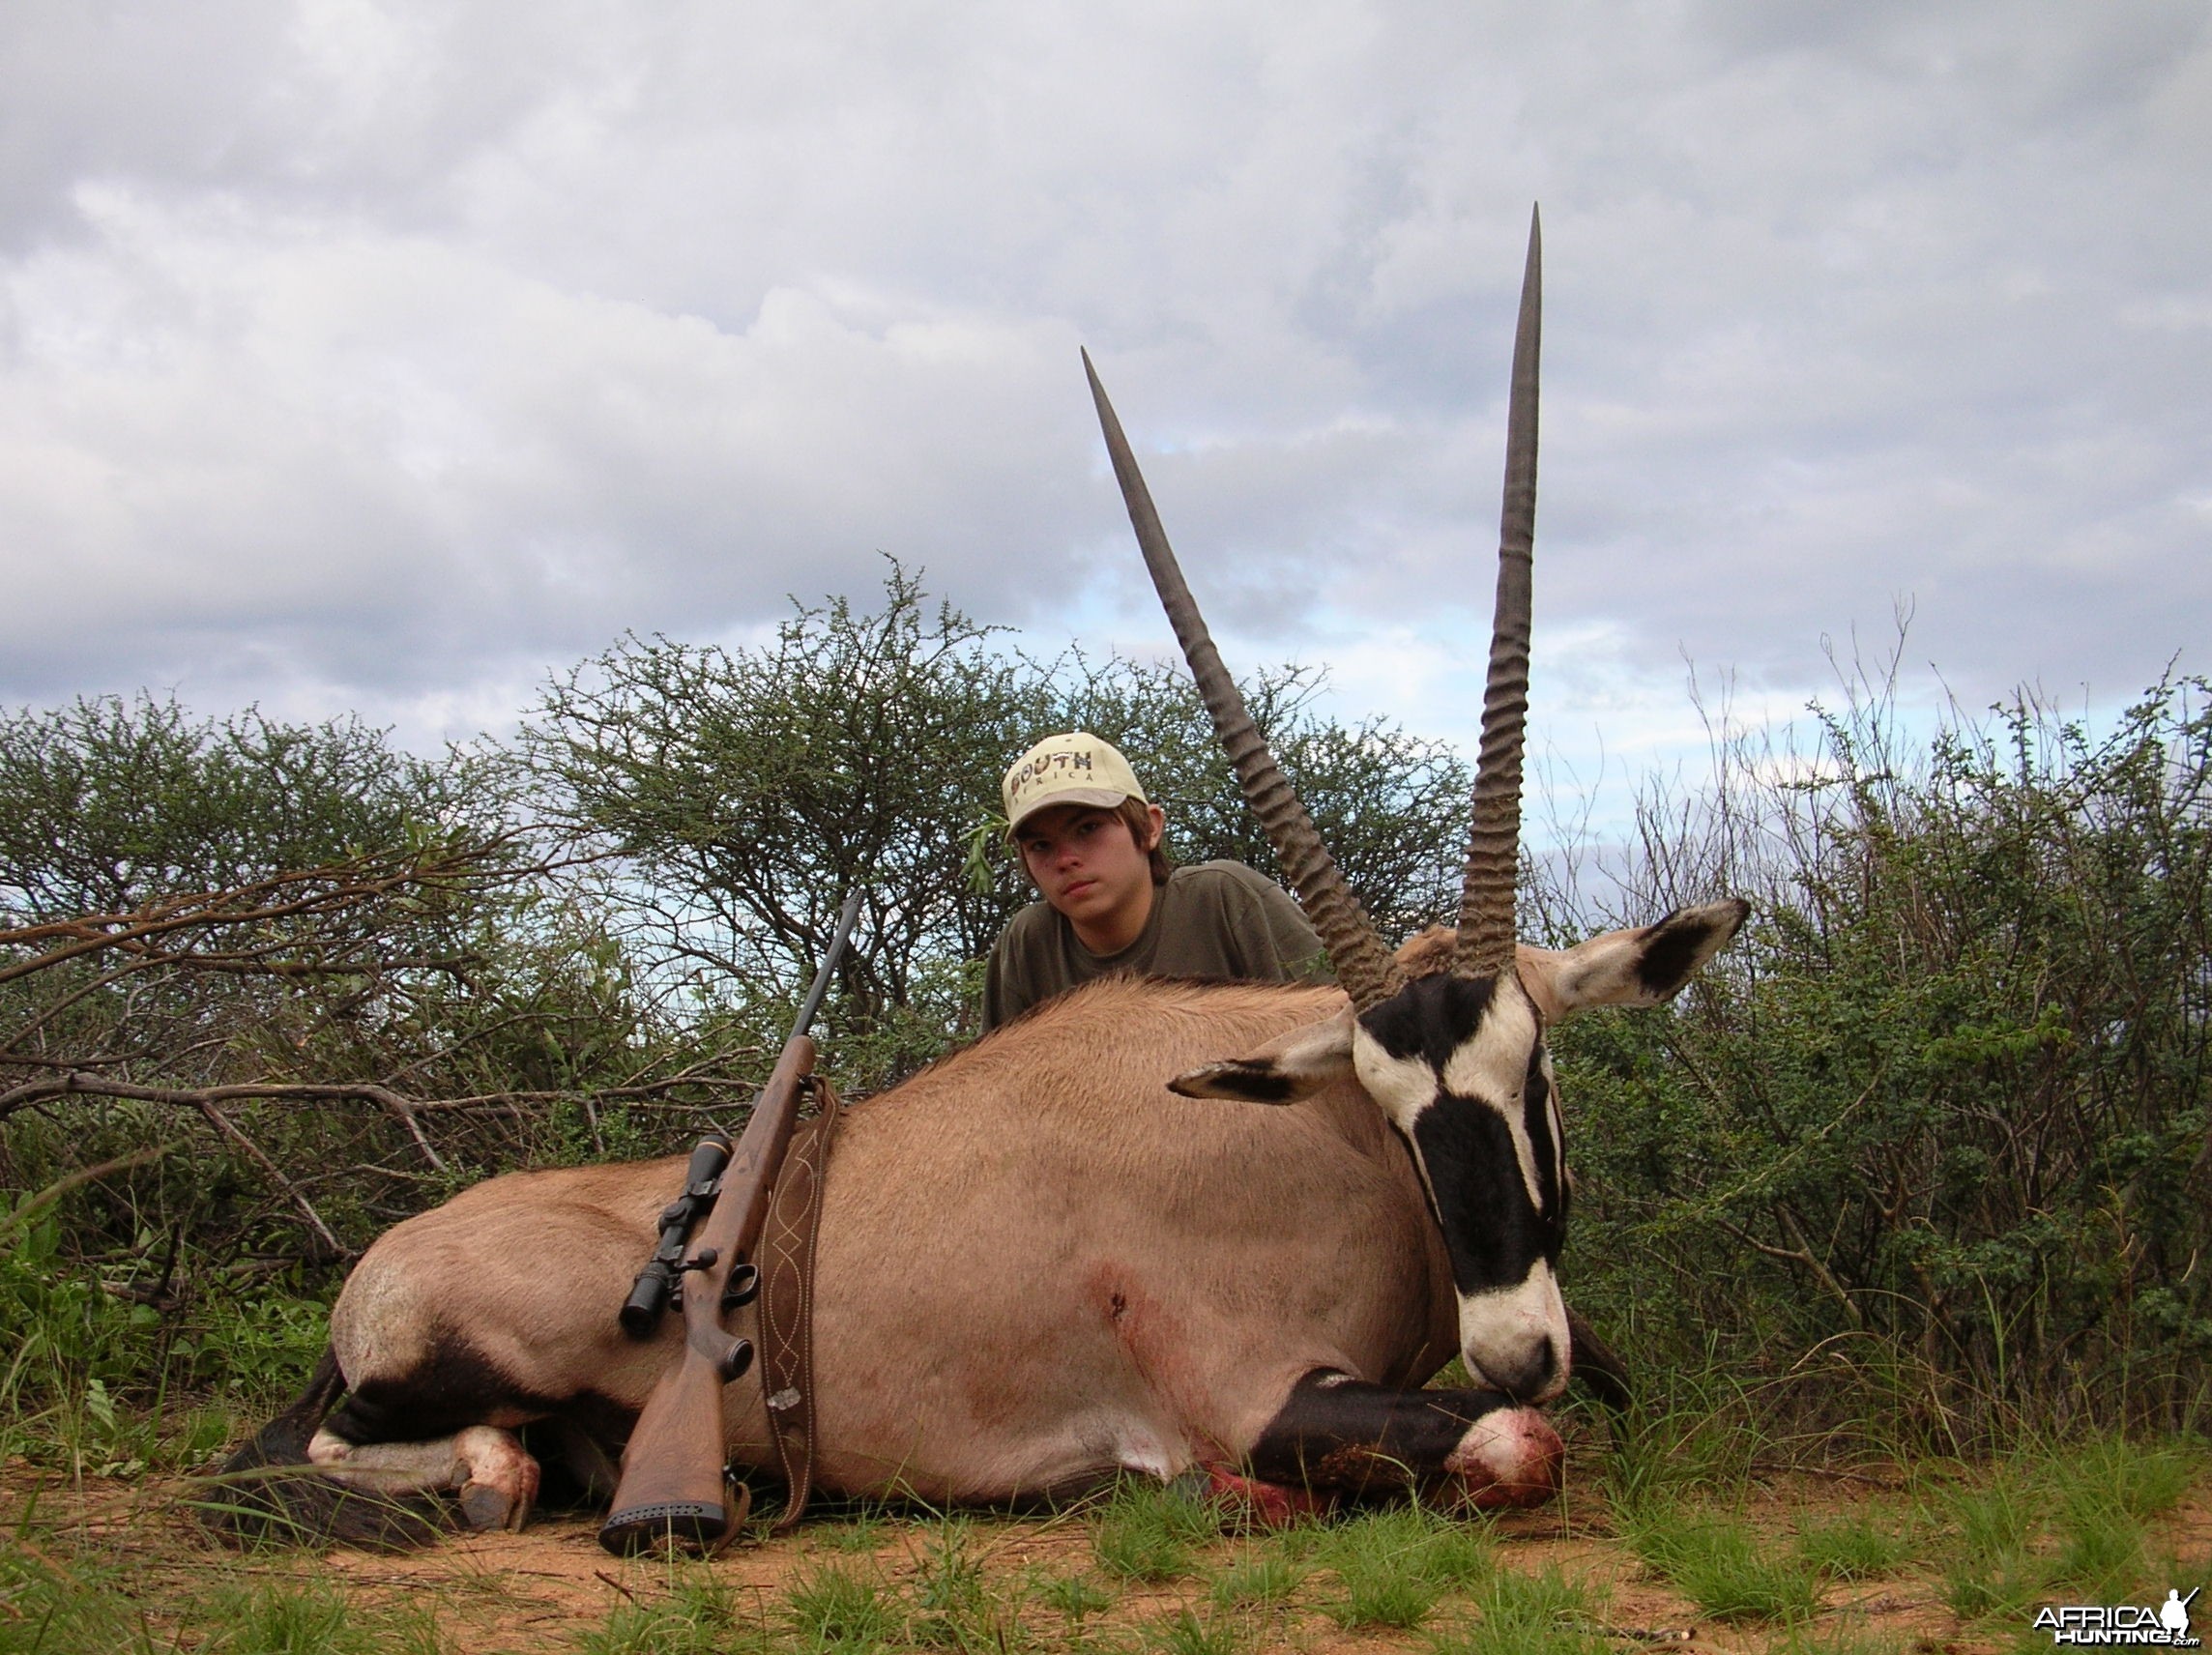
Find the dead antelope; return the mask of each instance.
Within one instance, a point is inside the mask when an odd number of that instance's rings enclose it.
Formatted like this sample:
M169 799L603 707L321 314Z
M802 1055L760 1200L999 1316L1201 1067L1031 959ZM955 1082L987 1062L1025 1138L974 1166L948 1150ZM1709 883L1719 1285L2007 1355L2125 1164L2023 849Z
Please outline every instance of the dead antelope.
M1568 1381L1571 1329L1556 1278L1568 1206L1562 1128L1544 1031L1583 1008L1664 1001L1736 933L1747 907L1723 901L1555 952L1515 944L1513 922L1534 498L1539 253L1532 231L1515 356L1498 607L1460 926L1391 953L1374 933L1244 711L1189 596L1119 424L1092 374L1096 403L1142 547L1241 782L1335 963L1343 988L1106 979L1047 1004L853 1111L828 1170L815 1283L816 1486L830 1492L995 1503L1051 1497L1131 1470L1167 1479L1197 1469L1270 1511L1394 1489L1478 1505L1538 1501L1556 1490L1561 1443L1537 1408ZM496 1177L393 1230L365 1254L333 1310L330 1350L305 1395L233 1460L234 1468L310 1463L330 1475L276 1484L305 1507L350 1487L457 1492L468 1522L520 1524L537 1491L538 1466L515 1434L530 1426L598 1487L679 1335L633 1343L615 1317L684 1167L679 1159ZM738 1382L724 1393L729 1453L743 1467L773 1464L759 1387ZM1417 1389L1456 1352L1479 1388Z

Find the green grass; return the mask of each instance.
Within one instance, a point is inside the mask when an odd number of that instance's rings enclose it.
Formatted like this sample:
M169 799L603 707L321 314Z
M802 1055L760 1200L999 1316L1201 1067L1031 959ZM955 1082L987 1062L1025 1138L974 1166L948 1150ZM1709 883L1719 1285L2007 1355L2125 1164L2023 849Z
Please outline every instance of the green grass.
M873 1553L884 1543L888 1519L881 1507L862 1503L847 1520L832 1525L825 1525L813 1535L817 1544L833 1551L852 1553Z
M1488 1577L1494 1565L1492 1544L1485 1532L1413 1504L1365 1513L1322 1532L1308 1554L1314 1565L1334 1572L1341 1593L1324 1606L1324 1611L1346 1628L1369 1626L1411 1628L1422 1624L1445 1591L1461 1589Z
M2076 1601L2117 1601L2139 1591L2154 1567L2148 1552L2147 1524L2182 1499L2201 1460L2201 1451L2177 1442L2143 1444L2109 1437L2023 1451L1997 1465L1989 1475L1936 1495L1932 1516L1949 1537L1941 1595L1955 1613L1969 1621L2016 1618L2061 1593Z
M219 1589L208 1602L208 1627L199 1648L208 1655L444 1655L451 1645L439 1628L435 1609L404 1605L372 1610L347 1597L334 1582L274 1580Z
M2170 1441L2144 1443L2109 1435L2047 1450L2049 1458L2056 1462L2061 1485L2069 1498L2087 1497L2106 1508L2141 1521L2167 1512L2180 1501L2205 1464L2206 1444Z
M1811 1626L1800 1624L1784 1629L1781 1636L1769 1646L1768 1655L1905 1655L1906 1644L1904 1639L1875 1636L1852 1626Z
M906 1632L910 1640L934 1646L972 1649L990 1649L1019 1611L1018 1592L1011 1604L995 1595L986 1582L975 1535L975 1519L965 1515L939 1518L919 1531L918 1562L907 1594L912 1610Z
M32 1553L25 1545L27 1524L17 1529L12 1543L0 1543L0 1655L31 1655L32 1651L128 1650L151 1644L151 1633L141 1640L141 1624L130 1600L117 1589L109 1571L90 1568L67 1569Z
M1807 1524L1798 1532L1795 1552L1800 1562L1817 1576L1835 1581L1853 1582L1877 1579L1894 1572L1906 1558L1912 1541L1906 1531L1873 1515L1857 1514Z
M1530 1576L1498 1569L1475 1589L1470 1604L1472 1617L1434 1639L1436 1655L1610 1655L1613 1647L1599 1630L1599 1598L1590 1589L1566 1581L1554 1567Z
M1648 1568L1667 1579L1706 1614L1724 1621L1797 1622L1808 1618L1819 1608L1817 1574L1799 1556L1781 1556L1761 1549L1749 1524L1740 1518L1669 1505L1635 1510L1623 1518L1624 1538Z
M1219 1506L1208 1500L1193 1497L1177 1487L1132 1478L1122 1482L1097 1515L1092 1537L1093 1553L1101 1568L1111 1575L1134 1581L1161 1582L1181 1578L1194 1568L1194 1549L1219 1539L1223 1521Z
M1203 1617L1187 1607L1143 1630L1144 1647L1169 1655L1239 1655L1255 1641L1249 1628L1231 1614L1217 1611Z
M806 1649L845 1651L852 1655L875 1649L901 1636L905 1620L903 1606L874 1574L852 1565L828 1565L802 1574L787 1593L784 1621Z
M503 1645L609 1655L1232 1655L1352 1637L1444 1655L1594 1655L1608 1645L1601 1597L1552 1569L1534 1575L1495 1526L1408 1505L1225 1539L1220 1508L1179 1488L1132 1480L1103 1503L1039 1527L976 1515L856 1508L816 1526L792 1550L799 1565L780 1593L739 1589L712 1565L626 1574L636 1596L581 1625L548 1627L546 1642ZM1910 1493L1791 1514L1762 1501L1771 1522L1748 1521L1732 1500L1614 1502L1614 1523L1633 1553L1695 1606L1695 1622L1738 1622L1744 1646L1773 1655L1899 1655L1848 1613L1817 1615L1823 1585L1912 1571L1915 1597L1931 1571L1941 1597L1981 1639L2006 1642L2040 1601L2127 1601L2155 1580L2188 1588L2201 1571L2178 1571L2149 1525L2185 1496L2205 1460L2200 1443L2100 1438L2021 1451L1991 1466L1908 1466ZM516 1598L465 1598L458 1574L432 1594L393 1595L276 1548L240 1566L226 1554L173 1555L159 1524L97 1527L90 1541L51 1508L88 1509L50 1475L51 1502L0 1529L0 1655L189 1650L214 1655L435 1655L469 1647L480 1618L513 1619ZM1043 1534L1053 1535L1048 1565L1019 1559ZM1705 1461L1689 1487L1710 1487L1726 1458ZM147 1575L124 1573L123 1557L162 1563ZM117 1434L132 1426L132 1409L115 1405Z
M1339 1568L1343 1596L1324 1606L1330 1617L1346 1628L1378 1627L1413 1628L1426 1620L1441 1594L1434 1584L1415 1574L1401 1571L1383 1562L1371 1566L1348 1564Z
M277 1576L241 1581L202 1575L184 1598L166 1600L126 1563L69 1553L67 1541L24 1518L0 1542L0 1655L154 1655L185 1648L210 1655L448 1655L455 1644L441 1621L440 1600L417 1596L393 1604L348 1594L337 1580Z
M1307 1570L1280 1550L1254 1551L1225 1570L1215 1580L1209 1593L1213 1605L1222 1610L1266 1608L1286 1603L1305 1578Z
M585 1633L578 1642L582 1655L728 1655L731 1650L760 1644L759 1627L736 1592L716 1581L709 1565L683 1567L672 1575L665 1592L650 1598L617 1605L602 1627Z
M1078 1628L1087 1617L1110 1608L1114 1601L1113 1594L1081 1573L1063 1576L1035 1578L1032 1589L1038 1600L1059 1612L1073 1626Z
M1667 1503L1734 1497L1751 1482L1754 1465L1773 1447L1762 1423L1760 1400L1745 1384L1736 1367L1715 1355L1702 1364L1645 1376L1640 1382L1637 1401L1624 1417L1608 1423L1610 1448L1600 1474L1614 1505L1643 1508Z

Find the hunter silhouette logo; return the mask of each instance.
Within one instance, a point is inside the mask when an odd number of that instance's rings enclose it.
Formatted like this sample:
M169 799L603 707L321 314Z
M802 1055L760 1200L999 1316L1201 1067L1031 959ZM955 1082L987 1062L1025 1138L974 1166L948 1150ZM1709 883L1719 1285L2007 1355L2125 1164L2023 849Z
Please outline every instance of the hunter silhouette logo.
M2037 1630L2050 1630L2054 1644L2089 1647L2110 1647L2143 1645L2171 1648L2197 1648L2203 1640L2190 1635L2191 1619L2189 1607L2202 1587L2196 1587L2184 1597L2177 1588L2169 1588L2163 1605L2047 1606L2039 1611L2031 1626Z

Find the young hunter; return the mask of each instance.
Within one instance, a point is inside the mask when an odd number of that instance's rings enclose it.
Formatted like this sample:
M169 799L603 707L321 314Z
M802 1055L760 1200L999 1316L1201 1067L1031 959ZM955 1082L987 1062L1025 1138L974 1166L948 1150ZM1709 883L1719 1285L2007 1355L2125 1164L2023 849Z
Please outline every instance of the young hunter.
M992 949L986 975L983 1027L994 1030L1039 1002L1109 973L1264 980L1330 979L1320 940L1290 895L1252 869L1226 859L1174 868L1162 849L1164 812L1149 801L1122 753L1093 735L1078 732L1046 738L1016 762L1002 781L1007 831L1025 872L1042 897L1014 916Z

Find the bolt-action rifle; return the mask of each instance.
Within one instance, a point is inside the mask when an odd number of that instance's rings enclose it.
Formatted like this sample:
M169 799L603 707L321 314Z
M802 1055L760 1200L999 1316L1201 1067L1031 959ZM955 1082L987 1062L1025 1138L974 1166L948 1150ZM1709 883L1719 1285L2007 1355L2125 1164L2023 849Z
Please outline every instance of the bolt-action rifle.
M727 1331L723 1318L759 1292L759 1273L750 1257L766 1221L771 1194L790 1143L800 1100L812 1088L816 1047L807 1034L856 919L860 895L855 891L845 904L830 944L773 1071L725 1166L713 1169L713 1137L695 1149L684 1196L664 1214L660 1248L640 1277L621 1316L626 1329L650 1331L671 1282L678 1284L686 1334L680 1358L659 1379L627 1440L613 1507L598 1535L605 1549L622 1554L668 1540L710 1553L728 1542L744 1517L727 1475L722 1388L752 1366L753 1344ZM691 1257L682 1258L681 1232L701 1205L709 1207Z

